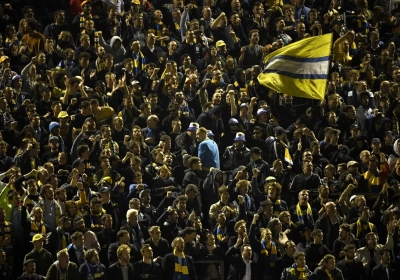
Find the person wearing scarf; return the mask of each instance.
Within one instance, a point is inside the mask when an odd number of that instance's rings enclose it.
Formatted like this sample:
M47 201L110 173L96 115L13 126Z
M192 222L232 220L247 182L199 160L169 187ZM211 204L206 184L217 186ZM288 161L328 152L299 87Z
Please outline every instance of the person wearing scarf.
M81 3L82 12L80 16L79 17L79 26L81 30L85 29L85 22L88 20L92 20L92 14L91 16L92 6L92 2L87 0L86 0Z
M105 211L102 207L102 201L100 198L96 197L90 201L90 210L86 212L83 216L85 222L85 226L95 233L101 230L103 226L102 225L101 217L102 217L105 212Z
M361 247L366 245L365 235L373 231L377 235L377 231L376 227L373 223L369 222L370 216L370 211L368 207L367 206L363 206L358 209L359 217L359 218L355 224L354 222L351 226L351 232L355 237L356 238L360 240L360 245Z
M390 171L390 168L387 162L386 156L382 153L380 156L380 166L377 158L373 155L370 156L368 164L368 169L361 177L358 185L357 192L362 193L371 193L368 198L376 198L377 194L381 192L383 185L386 181L386 179Z
M272 240L272 233L269 229L265 228L262 230L261 251L261 255L267 257L268 259L269 267L275 267L275 265L277 258L277 248L275 244Z
M141 248L144 243L143 231L140 227L138 217L139 219L139 214L138 210L134 209L129 209L126 214L126 217L128 224L120 228L123 230L127 230L129 232L130 236L130 244L134 244L135 245L139 248Z
M310 225L314 226L314 224L313 213L310 205L308 202L309 197L308 190L304 190L299 193L299 202L295 207L295 209L293 217L297 217L297 221L301 224L306 225ZM295 219L294 222L296 222Z
M261 202L268 198L273 202L273 213L276 217L277 216L283 211L284 211L288 210L287 203L283 200L281 200L280 195L282 188L281 184L277 183L275 178L271 176L266 179L266 183L264 185L264 191L262 194L258 187L253 186L253 190L254 196L257 200Z
M332 254L328 254L323 257L323 258L320 263L319 266L314 272L316 279L325 280L342 280L344 279L341 271L337 268L336 267L336 263L335 258Z
M191 257L184 254L185 243L183 237L177 237L172 241L173 253L165 255L163 260L162 267L165 273L165 279L178 280L192 280L196 279L196 272L194 266L193 261Z
M307 267L305 253L301 252L295 252L294 257L295 263L290 267L285 269L282 273L282 275L281 280L302 280L313 279L313 272Z
M85 259L86 261L84 265L80 266L79 271L81 275L85 275L85 279L89 279L104 280L105 278L106 268L102 263L101 265L100 260L98 252L94 249L88 249L85 255Z

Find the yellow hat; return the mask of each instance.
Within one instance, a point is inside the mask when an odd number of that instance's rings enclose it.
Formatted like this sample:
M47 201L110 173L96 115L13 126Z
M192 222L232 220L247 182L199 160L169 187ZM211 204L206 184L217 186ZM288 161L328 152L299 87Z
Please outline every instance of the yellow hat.
M216 42L216 47L226 46L226 43L222 40L220 40Z
M131 0L131 4L140 5L140 1L138 0Z
M60 119L69 117L68 113L65 111L61 111L58 115L58 119Z
M104 181L111 185L112 183L112 178L109 176L105 176L107 177L103 177L103 181Z
M88 0L86 0L81 3L81 7L83 7L85 4L90 3L88 4L92 5L92 1Z
M43 240L44 238L42 234L35 234L33 237L31 243L32 241L32 243L36 241Z
M10 58L7 56L1 56L0 59L0 63L2 63L6 60Z

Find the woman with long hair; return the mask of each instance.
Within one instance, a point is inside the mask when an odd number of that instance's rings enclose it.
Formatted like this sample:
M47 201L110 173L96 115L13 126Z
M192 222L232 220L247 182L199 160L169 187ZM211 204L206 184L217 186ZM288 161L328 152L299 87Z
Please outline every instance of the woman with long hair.
M176 183L171 171L167 166L163 165L158 169L157 174L157 175L153 180L153 185L152 192L153 190L154 200L155 200L154 205L159 205L160 203L169 191L179 193L182 191L181 186L177 183Z
M328 254L324 256L319 264L319 265L320 266L315 269L314 273L317 279L325 279L342 280L344 279L341 271L337 268L336 267L336 261L334 256L330 254Z

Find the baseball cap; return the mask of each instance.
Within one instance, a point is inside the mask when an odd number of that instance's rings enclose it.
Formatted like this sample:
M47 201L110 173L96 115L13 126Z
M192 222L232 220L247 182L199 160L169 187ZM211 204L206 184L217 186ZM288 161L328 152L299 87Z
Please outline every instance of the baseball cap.
M357 124L353 124L350 126L350 130L360 129L360 128Z
M85 123L89 121L93 121L96 122L96 121L95 117L91 116L90 116L86 118L84 122L85 122Z
M276 178L272 176L268 176L265 180L265 182L269 183L270 182L276 182Z
M350 202L352 202L356 197L356 195L352 195L350 198Z
M191 122L187 130L191 131L195 131L199 128L199 124L195 122Z
M347 168L351 167L352 166L357 165L358 166L359 165L358 162L354 161L349 161L347 164Z
M100 195L102 193L110 192L110 189L107 187L101 187L99 191Z
M32 262L36 262L36 260L34 259L26 259L23 264L25 266L30 263Z
M138 0L132 0L131 3L131 4L140 5L140 1Z
M1 56L0 59L0 63L3 63L5 61L11 59L7 56Z
M77 159L73 162L72 167L74 168L78 166L80 164L85 162L85 160L83 159Z
M258 109L257 112L257 116L258 116L264 113L267 113L267 110L263 109Z
M45 239L43 235L41 234L35 234L32 238L32 242L31 240L32 243L39 240L44 240Z
M229 121L229 125L238 125L239 123L237 119L235 118L231 118Z
M261 154L262 151L261 150L259 147L253 147L250 149L250 153L259 154Z
M246 141L245 138L245 137L244 133L240 132L236 133L236 138L235 136L234 141Z
M371 144L374 144L379 143L380 145L381 142L379 138L374 138L371 140Z
M82 216L78 216L74 218L74 224L76 224L84 220Z
M261 207L269 205L273 205L273 202L268 198L259 204L261 205L259 206L263 206Z
M248 104L246 103L241 103L240 108L249 108Z
M56 136L52 136L49 138L49 142L53 141L54 140L58 142L59 140L60 139Z
M391 131L385 131L384 136L393 135L395 134Z
M143 195L147 194L150 195L151 192L149 191L151 190L145 189L141 191L140 190L139 197L140 199Z
M207 137L215 137L215 136L211 130L209 131L207 131Z
M23 79L22 76L18 75L14 75L16 76L12 77L12 82L16 81L14 80L21 79L22 80Z
M57 122L51 122L49 125L49 132L50 132L56 127L60 127L60 124Z
M226 43L222 40L220 40L216 42L216 47L226 46Z
M92 5L92 1L88 0L86 0L81 3L81 7L82 7L86 4L88 4Z
M68 118L69 116L67 112L65 111L61 111L58 115L58 119Z
M286 131L286 130L279 126L277 128L276 126L273 130L275 135L280 135L287 132Z

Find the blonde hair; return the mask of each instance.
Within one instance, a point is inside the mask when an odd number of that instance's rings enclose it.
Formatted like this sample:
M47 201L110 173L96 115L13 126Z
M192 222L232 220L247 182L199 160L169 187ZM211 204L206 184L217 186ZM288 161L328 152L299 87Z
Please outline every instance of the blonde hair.
M124 244L123 244L119 246L117 250L117 256L119 256L123 253L122 252L126 250L130 253L131 249L128 245Z

